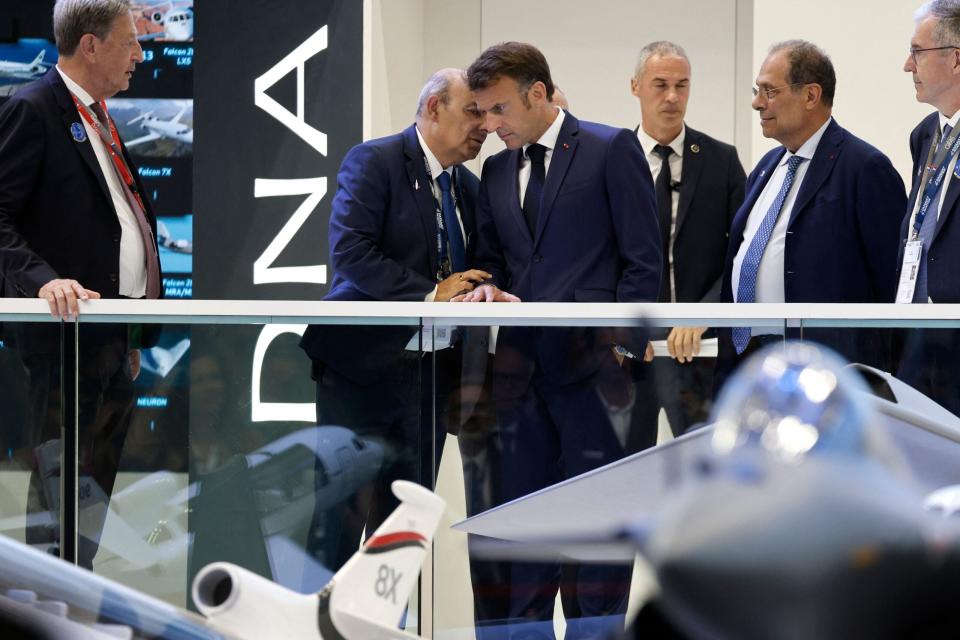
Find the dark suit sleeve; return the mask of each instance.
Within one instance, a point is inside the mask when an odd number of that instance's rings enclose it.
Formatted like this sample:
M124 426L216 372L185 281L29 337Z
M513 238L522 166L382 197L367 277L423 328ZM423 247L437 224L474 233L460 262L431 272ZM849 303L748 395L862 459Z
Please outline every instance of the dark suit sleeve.
M495 221L492 214L492 207L490 202L491 162L484 162L482 171L476 211L477 238L476 249L476 268L489 272L492 276L491 283L504 290L509 292L513 284L507 267Z
M725 225L729 245L729 235L734 217L743 203L745 192L746 174L740 161L735 147L730 147L727 156L727 168L726 187L727 195ZM723 279L724 276L722 272L721 275L702 298L699 302L720 302Z
M18 218L35 187L42 168L44 148L44 131L39 116L31 105L22 100L11 100L0 111L0 273L5 281L3 288L10 297L13 291L24 297L36 297L41 287L58 276L51 266L30 247L18 230Z
M355 146L346 156L338 175L338 189L333 201L329 227L330 256L334 270L372 300L421 301L436 286L433 281L385 255L379 245L392 198L390 177L378 148L368 145Z
M902 179L887 157L879 153L873 153L859 169L856 183L857 221L862 247L862 255L866 258L877 302L894 302L897 288L897 261L901 223L907 207L906 193Z
M637 137L625 128L617 133L610 144L606 160L606 184L613 224L623 265L621 277L617 287L617 302L655 302L658 298L661 273L661 253L659 229L652 177Z

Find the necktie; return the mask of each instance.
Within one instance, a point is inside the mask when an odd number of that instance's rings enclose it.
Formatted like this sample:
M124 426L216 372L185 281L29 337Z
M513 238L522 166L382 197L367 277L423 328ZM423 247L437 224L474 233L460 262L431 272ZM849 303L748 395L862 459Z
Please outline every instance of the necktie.
M806 159L798 156L793 156L788 160L787 173L773 203L765 215L756 233L753 238L741 265L736 302L741 303L755 302L755 290L760 262L784 203L793 183L797 168ZM750 339L751 327L734 327L732 331L734 345L738 354L744 351Z
M134 195L130 186L126 184L117 167L113 166L121 183L125 197L136 219L145 251L147 276L145 298L152 299L159 298L161 289L159 270L159 261L153 239L153 234L140 201ZM97 101L89 106L105 130L110 130L108 116ZM118 153L119 158L126 166L126 161L121 153ZM126 169L133 175L128 164ZM108 144L107 139L103 139L104 143Z
M526 222L532 236L535 236L545 178L545 159L546 147L539 144L530 144L527 149L526 154L531 163L530 177L525 192L523 206L523 211Z
M671 302L671 280L669 270L669 263L670 237L673 217L672 204L671 172L669 162L669 158L673 152L671 147L657 144L654 148L654 152L661 157L660 169L655 185L663 260L661 274L661 285L659 297L659 302Z
M913 303L927 303L929 299L927 284L927 255L935 233L938 216L938 206L942 190L949 181L950 176L946 175L943 180L930 205L929 205L920 229L919 235L922 242L922 254L919 266L913 299ZM946 125L943 130L940 143L942 145L949 135L952 129L951 125ZM922 199L923 193L918 191L917 198Z
M444 170L437 179L441 192L441 205L444 224L446 228L450 253L451 267L454 271L462 271L466 269L465 245L458 218L451 188L452 184L450 174Z

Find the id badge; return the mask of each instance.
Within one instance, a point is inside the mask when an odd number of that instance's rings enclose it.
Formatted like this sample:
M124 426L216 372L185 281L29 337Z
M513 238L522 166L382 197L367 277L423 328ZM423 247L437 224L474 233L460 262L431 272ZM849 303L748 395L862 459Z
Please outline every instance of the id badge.
M912 303L918 275L922 253L922 240L916 239L907 242L904 249L903 260L896 299L896 304L905 304Z

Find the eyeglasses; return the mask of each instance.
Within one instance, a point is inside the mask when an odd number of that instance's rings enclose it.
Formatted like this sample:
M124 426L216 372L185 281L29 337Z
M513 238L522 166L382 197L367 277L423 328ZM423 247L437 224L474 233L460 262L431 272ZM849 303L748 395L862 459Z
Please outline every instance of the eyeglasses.
M908 51L913 60L914 64L918 64L918 53L926 51L931 51L951 49L960 49L958 46L948 45L950 46L945 46L925 48L912 48Z
M755 98L762 92L765 96L767 100L773 100L778 95L780 91L786 88L806 84L798 82L796 83L792 83L778 87L772 88L765 88L761 89L756 87L752 87L752 93Z

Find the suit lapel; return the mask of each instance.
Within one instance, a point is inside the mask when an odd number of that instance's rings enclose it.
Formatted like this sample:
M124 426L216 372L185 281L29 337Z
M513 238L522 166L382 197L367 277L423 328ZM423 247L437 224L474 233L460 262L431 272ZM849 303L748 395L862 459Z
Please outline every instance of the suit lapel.
M534 247L539 242L566 174L574 156L577 146L578 121L570 114L566 113L554 148L552 152L550 164L546 177L534 242Z
M704 160L700 145L701 137L699 132L687 128L684 144L684 152L682 162L681 178L675 234L678 236L686 219L693 196L704 164Z
M759 165L754 171L759 172L735 217L731 226L731 245L736 244L733 248L735 252L740 245L745 227L750 214L769 180L783 157L785 150L781 148L780 152L775 154L763 165Z
M456 194L456 200L459 207L460 215L464 230L464 242L466 251L469 253L471 244L474 239L474 232L476 227L475 214L472 201L464 195L464 191L461 182L461 168L459 164L453 167L454 177L454 183Z
M935 240L940 231L943 227L948 217L951 215L954 208L960 195L960 178L950 174L946 192L937 222L932 241Z
M437 271L439 259L436 237L437 232L436 213L436 206L431 188L431 179L427 172L425 157L416 133L415 125L411 125L402 133L402 141L404 153L406 160L405 167L410 188L418 209L429 251L431 272Z
M816 150L804 177L791 212L791 216L788 226L792 225L808 203L819 190L835 166L835 162L841 151L843 140L843 131L835 121L831 121L826 130Z
M113 208L113 200L108 188L104 175L92 146L93 142L88 135L84 142L78 142L72 138L71 128L75 123L83 127L83 123L68 89L56 69L51 67L45 78L49 85L61 110L61 115L67 135L71 135L74 147L88 168L92 173L106 200Z

